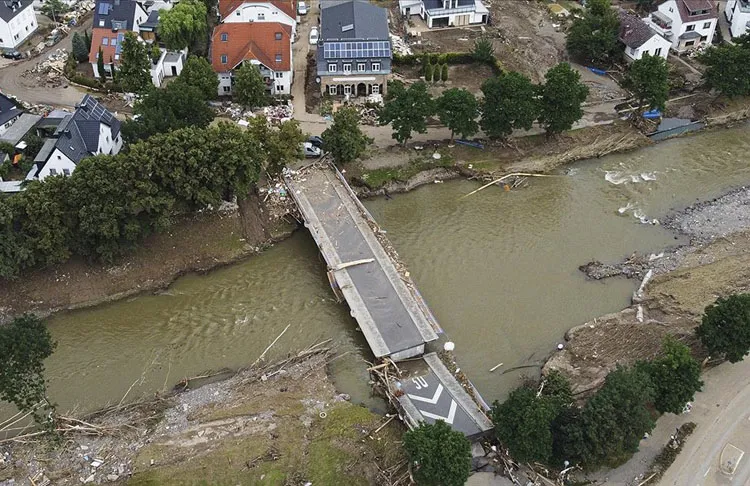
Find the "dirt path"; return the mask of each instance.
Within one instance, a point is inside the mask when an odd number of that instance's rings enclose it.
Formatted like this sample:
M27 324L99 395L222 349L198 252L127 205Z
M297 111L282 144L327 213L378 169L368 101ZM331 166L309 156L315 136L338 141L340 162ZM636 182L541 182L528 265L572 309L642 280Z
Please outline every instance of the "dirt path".
M91 17L81 24L72 29L68 35L52 48L39 56L17 62L11 63L0 69L0 90L5 93L11 94L32 104L43 104L58 107L73 108L81 99L86 92L73 86L51 90L43 86L39 86L33 79L22 76L25 71L32 68L39 62L46 58L49 53L59 49L65 49L70 53L72 45L72 37L74 32L82 32L91 28L93 17Z

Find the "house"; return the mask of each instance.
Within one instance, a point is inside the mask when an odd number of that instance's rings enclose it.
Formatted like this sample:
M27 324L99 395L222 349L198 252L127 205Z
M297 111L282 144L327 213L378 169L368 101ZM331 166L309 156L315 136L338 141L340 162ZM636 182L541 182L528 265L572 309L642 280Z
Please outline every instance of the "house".
M248 23L275 22L291 26L293 34L296 33L296 0L290 0L252 1L248 0L219 0L218 7L219 20L224 23Z
M261 22L259 23L223 23L216 26L213 32L210 55L212 66L219 78L218 96L232 95L233 72L241 67L244 62L250 62L258 67L266 83L268 91L273 95L289 95L293 78L293 65L291 41L292 29L290 25L277 22Z
M718 20L716 6L712 0L668 0L658 6L658 10L651 13L647 20L654 30L671 42L671 48L679 54L704 46L711 45Z
M321 12L321 27L317 53L317 75L320 79L320 84L322 92L334 96L366 96L370 94L385 94L388 78L391 72L392 51L386 10L363 1L352 0L336 5L324 7Z
M158 27L159 11L153 11L148 15L144 8L137 2L133 0L109 0L98 2L95 8L94 27L92 31L91 49L89 54L89 58L95 77L99 78L103 75L111 75L112 68L118 66L123 42L126 32L133 32L138 34L140 41L152 45L156 40L156 31ZM164 78L177 75L181 73L187 51L169 52L160 47L160 57L152 61L150 68L150 74L153 84L157 87L161 86ZM98 60L100 49L103 57L105 73L99 73Z
M429 28L440 27L455 27L476 24L486 24L489 20L489 11L480 0L399 0L399 9L402 16L407 17L418 14L426 23Z
M4 0L0 6L0 47L10 49L14 49L24 42L31 34L37 30L38 25L32 4L33 0Z
M87 93L77 106L75 112L64 117L55 130L52 138L47 139L34 161L34 165L25 179L29 180L34 179L42 180L48 176L61 175L70 175L75 169L77 164L86 157L101 154L117 154L122 146L122 137L120 133L120 122L102 105Z
M0 135L4 134L20 117L23 112L17 106L15 102L8 97L0 93Z
M625 54L628 61L638 60L646 53L652 56L658 56L666 59L672 43L653 30L650 25L637 16L624 11L620 11L620 28L619 39L625 46Z
M732 37L738 37L747 33L748 28L750 25L750 0L728 0L726 3L724 13L726 19L729 25L729 29Z

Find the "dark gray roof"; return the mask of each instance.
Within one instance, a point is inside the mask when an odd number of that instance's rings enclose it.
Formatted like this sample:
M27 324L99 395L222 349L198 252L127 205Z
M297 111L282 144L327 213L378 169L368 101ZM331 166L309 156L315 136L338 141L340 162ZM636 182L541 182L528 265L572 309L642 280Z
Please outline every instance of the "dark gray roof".
M655 35L658 35L642 20L637 16L624 11L620 11L620 31L619 38L628 47L635 49L639 48Z
M54 150L56 142L56 139L49 138L44 140L45 141L42 147L38 153L34 160L35 163L42 163L46 162L49 157Z
M165 57L164 62L167 63L175 63L179 61L182 56L181 52L168 51Z
M159 18L159 10L154 10L149 13L148 19L139 26L140 30L151 31L155 31L158 26Z
M66 117L59 125L55 132L56 141L54 147L58 149L76 164L89 155L94 154L98 151L100 122L110 127L114 139L120 132L120 122L112 114L90 95L85 95L82 101L77 107L75 113Z
M118 30L133 30L133 24L136 10L139 9L145 11L135 0L97 0L94 11L94 28L102 27L107 28L112 28L114 20L115 26ZM100 20L104 20L104 25L100 25Z
M680 39L696 39L701 37L701 34L695 31L688 31L679 36Z
M0 18L6 22L6 23L18 15L31 4L33 0L3 0L0 4Z
M374 39L389 40L387 13L385 9L372 5L365 1L353 0L336 5L324 7L321 13L321 41L344 39Z
M11 99L4 95L0 93L0 126L20 115L22 112Z
M426 10L443 9L443 0L423 0L423 3ZM458 8L474 6L475 4L474 0L458 0Z
M42 118L41 116L28 113L23 113L19 119L0 136L0 141L9 143L15 146Z

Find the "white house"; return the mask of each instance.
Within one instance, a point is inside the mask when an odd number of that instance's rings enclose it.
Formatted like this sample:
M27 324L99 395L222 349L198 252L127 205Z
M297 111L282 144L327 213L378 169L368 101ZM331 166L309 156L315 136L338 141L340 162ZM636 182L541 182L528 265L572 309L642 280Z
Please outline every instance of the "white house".
M0 93L0 135L4 134L21 116L23 113L10 98Z
M726 19L729 24L730 33L732 37L738 37L746 33L750 24L750 0L728 0L726 3L724 13Z
M32 0L4 0L0 6L0 47L5 48L14 49L24 42L38 27L35 13L32 4Z
M70 175L75 169L77 164L86 157L101 154L117 154L122 146L122 137L120 133L120 122L102 105L92 97L87 94L76 108L75 112L66 116L57 127L52 138L47 139L34 161L34 165L25 179L29 180L34 179L42 180L48 176L63 175Z
M646 19L654 30L671 42L671 48L679 54L701 47L709 45L712 41L718 21L716 6L712 0L668 0L658 6L658 10L654 12Z
M293 64L291 43L292 27L288 25L274 22L262 22L260 23L223 23L216 26L213 32L210 55L212 66L219 79L218 96L228 96L232 94L233 72L241 67L245 61L257 65L271 95L291 95L291 84L293 80Z
M625 56L628 61L638 60L646 53L652 56L658 56L666 59L671 46L671 42L653 30L650 25L635 15L624 11L620 11L620 28L619 39L625 46Z
M157 88L162 85L164 78L169 77L178 76L182 71L184 65L184 61L187 53L187 49L180 51L170 51L160 48L161 55L157 61L151 63L150 73L152 82Z
M489 20L489 11L480 0L399 0L399 10L402 16L407 17L414 15L420 16L427 24L428 28L441 27L453 27L477 24L486 24Z

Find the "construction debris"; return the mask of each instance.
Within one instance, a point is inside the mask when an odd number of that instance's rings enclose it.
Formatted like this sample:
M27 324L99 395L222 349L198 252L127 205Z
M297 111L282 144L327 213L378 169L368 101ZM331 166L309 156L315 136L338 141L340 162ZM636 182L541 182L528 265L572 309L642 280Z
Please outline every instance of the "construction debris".
M64 74L65 63L68 57L68 52L64 49L58 49L48 54L47 58L39 62L33 67L23 72L21 76L34 79L38 85L50 88L56 88L68 85Z
M400 55L412 55L413 53L412 49L411 49L403 38L392 33L390 33L391 44L394 52Z
M268 106L254 112L251 110L245 110L244 107L236 103L224 103L219 110L223 109L223 113L228 116L234 121L246 120L259 115L265 116L268 120L270 124L275 125L290 120L293 114L293 106L291 103Z

